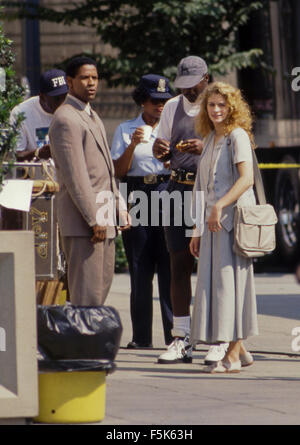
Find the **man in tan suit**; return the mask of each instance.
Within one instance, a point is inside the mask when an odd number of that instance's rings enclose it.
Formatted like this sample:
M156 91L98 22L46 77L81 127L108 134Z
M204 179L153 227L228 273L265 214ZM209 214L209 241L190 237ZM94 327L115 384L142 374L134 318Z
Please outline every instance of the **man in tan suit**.
M57 169L57 177L60 188L56 200L57 204L58 220L64 250L68 266L68 281L71 303L77 305L100 305L104 303L110 288L114 271L116 222L105 219L99 212L99 206L96 201L103 201L101 195L111 195L118 207L121 201L115 184L113 163L111 158L104 127L102 121L91 108L89 102L95 98L98 85L98 74L95 61L89 58L78 57L70 61L66 71L69 93L64 103L55 114L49 132L51 152ZM124 208L120 212L124 222L124 229L128 224L128 215Z

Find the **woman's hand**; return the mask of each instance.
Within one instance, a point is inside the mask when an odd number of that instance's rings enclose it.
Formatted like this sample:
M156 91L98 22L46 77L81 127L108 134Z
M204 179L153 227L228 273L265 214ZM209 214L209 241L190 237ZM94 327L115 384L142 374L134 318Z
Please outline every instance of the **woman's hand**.
M222 228L220 221L222 212L222 208L215 204L212 208L210 215L208 219L208 229L212 232L217 232L221 230Z
M192 237L189 245L190 251L193 256L198 259L199 258L200 244L200 237Z
M144 130L140 127L138 127L131 136L131 142L126 148L122 155L117 159L113 161L115 169L115 176L120 179L126 176L131 167L133 161L134 153L136 146L142 142L144 137Z
M144 136L144 132L142 128L140 127L138 127L134 132L131 137L131 145L135 147L134 148L143 141Z

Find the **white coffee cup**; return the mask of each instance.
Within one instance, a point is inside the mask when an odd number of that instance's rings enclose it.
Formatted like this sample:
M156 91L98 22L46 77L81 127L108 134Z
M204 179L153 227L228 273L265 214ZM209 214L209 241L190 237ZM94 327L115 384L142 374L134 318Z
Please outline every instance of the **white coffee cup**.
M143 129L144 134L142 142L145 143L151 142L150 141L152 133L152 126L148 125L142 125L144 126L139 127Z

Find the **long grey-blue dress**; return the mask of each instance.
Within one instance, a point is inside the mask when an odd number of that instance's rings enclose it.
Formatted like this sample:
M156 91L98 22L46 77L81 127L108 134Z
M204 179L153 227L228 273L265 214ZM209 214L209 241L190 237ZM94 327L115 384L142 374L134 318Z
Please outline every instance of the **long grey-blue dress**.
M234 204L223 209L221 220L222 230L218 232L209 232L207 222L211 208L215 202L228 192L238 177L237 163L245 161L252 162L251 144L247 133L242 128L237 128L229 136L225 136L214 147L214 132L210 133L204 142L204 149L200 159L194 191L200 190L204 191L205 200L204 219L204 231L201 238L194 306L192 316L191 339L193 344L200 343L217 344L215 343L234 341L258 334L257 311L252 260L236 255L233 251L233 230ZM255 204L255 196L252 186L239 199L239 205L250 205Z

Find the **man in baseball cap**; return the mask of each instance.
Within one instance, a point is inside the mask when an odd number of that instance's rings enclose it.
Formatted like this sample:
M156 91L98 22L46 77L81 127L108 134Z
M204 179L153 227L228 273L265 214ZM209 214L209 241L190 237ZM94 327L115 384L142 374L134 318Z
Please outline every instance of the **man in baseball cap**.
M173 85L180 90L180 94L168 101L163 110L160 121L157 138L154 143L153 150L154 156L162 162L170 160L171 176L167 189L169 193L175 192L182 196L182 205L165 208L164 212L169 216L169 224L165 226L165 238L171 261L171 295L173 318L173 341L165 352L158 357L158 362L163 364L188 363L192 362L192 348L189 343L190 326L191 282L191 276L194 265L194 260L189 249L190 236L193 222L187 220L186 216L189 212L190 206L187 197L191 197L195 180L199 159L203 146L201 138L195 131L195 118L200 110L198 98L206 87L209 79L207 65L203 59L193 54L180 60L177 69L177 76ZM175 221L182 221L181 226Z
M49 127L52 120L53 115L56 110L64 101L68 91L65 72L58 69L52 69L42 73L40 80L40 95L31 97L15 107L12 111L11 116L12 123L19 113L24 113L25 118L21 125L19 132L17 147L17 159L20 161L28 160L29 161L43 159L48 159L50 156L50 150L48 134Z
M177 76L174 83L175 88L184 89L195 87L194 86L199 83L207 76L208 70L206 63L203 59L197 56L189 56L182 59L179 64L177 70Z
M64 71L57 69L53 69L43 73L40 78L40 93L42 93L51 96L56 96L66 94L68 90L66 79L66 75Z

